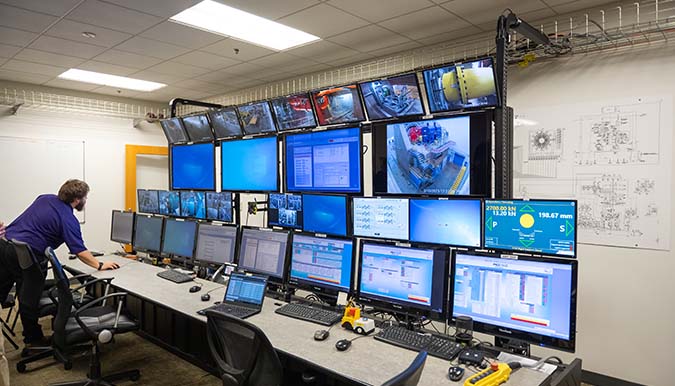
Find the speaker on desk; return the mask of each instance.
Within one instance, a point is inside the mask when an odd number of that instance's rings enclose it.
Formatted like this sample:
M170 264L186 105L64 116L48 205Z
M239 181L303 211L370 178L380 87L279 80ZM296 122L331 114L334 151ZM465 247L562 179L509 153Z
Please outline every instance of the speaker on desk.
M462 343L469 345L473 338L473 319L468 316L457 316L455 328L456 326L455 338L457 342Z

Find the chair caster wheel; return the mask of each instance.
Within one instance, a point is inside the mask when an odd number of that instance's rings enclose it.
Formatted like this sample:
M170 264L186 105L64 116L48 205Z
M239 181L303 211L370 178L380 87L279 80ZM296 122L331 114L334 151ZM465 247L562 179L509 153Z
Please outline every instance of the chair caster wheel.
M67 370L71 370L73 366L73 363L70 361L68 361L64 363L64 369Z
M22 363L17 363L16 367L18 372L21 373L25 373L26 371L26 365Z
M140 378L140 374L135 374L130 377L130 380L133 382L137 382Z

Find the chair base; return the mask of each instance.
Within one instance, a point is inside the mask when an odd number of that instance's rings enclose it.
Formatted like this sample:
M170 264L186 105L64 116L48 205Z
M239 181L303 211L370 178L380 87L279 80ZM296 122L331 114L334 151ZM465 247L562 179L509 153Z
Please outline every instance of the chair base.
M16 363L16 368L19 373L23 373L27 371L27 365L34 362L47 358L54 356L54 350L50 347L44 347L44 348L25 350L22 353L22 357L25 358Z
M50 383L49 386L114 386L114 382L122 380L130 380L135 382L139 380L141 375L139 370L135 369L117 373L105 376L95 379L88 379L76 381L72 381L55 383Z

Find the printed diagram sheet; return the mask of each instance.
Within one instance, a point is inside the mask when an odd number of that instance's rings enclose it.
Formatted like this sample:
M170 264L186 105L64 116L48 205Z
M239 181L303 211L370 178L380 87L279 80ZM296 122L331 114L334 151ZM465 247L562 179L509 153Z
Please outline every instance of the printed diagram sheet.
M578 200L578 242L582 243L640 248L670 250L671 153L669 149L672 142L672 98L663 96L581 104L563 105L537 109L517 109L514 133L514 196L533 198L566 198Z

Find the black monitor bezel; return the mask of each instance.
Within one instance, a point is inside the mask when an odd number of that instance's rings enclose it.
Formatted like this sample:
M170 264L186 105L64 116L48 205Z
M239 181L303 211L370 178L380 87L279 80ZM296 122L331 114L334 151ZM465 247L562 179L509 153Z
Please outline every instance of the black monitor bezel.
M416 117L420 118L426 115L426 110L422 94L423 94L419 82L418 72L404 72L406 73L401 73L359 82L358 84L363 102L364 110L367 117L368 121L372 122L389 121L394 121L400 119L407 119L412 117ZM417 87L420 104L422 108L422 113L400 115L391 117L379 118L373 118L368 110L362 87L367 84L377 81L389 80L390 79L405 77L406 76L413 76Z
M476 249L482 248L484 239L483 234L483 213L484 209L483 199L479 197L463 196L449 196L447 197L410 197L409 200L408 214L409 222L409 238L410 242L420 245L435 245L448 247ZM479 246L471 245L451 244L437 243L428 241L416 240L412 240L412 226L411 221L412 209L412 200L441 201L478 201L480 206L479 213Z
M180 117L171 117L173 118L169 118L160 120L160 125L164 134L168 144L171 145L185 144L189 142L189 137L186 131L182 121ZM176 121L180 127L185 138L185 141L181 141L171 142L168 135L165 127L163 123L165 121Z
M453 250L451 257L449 276L447 281L451 283L448 289L448 323L454 324L456 320L454 316L454 282L456 266L456 257L457 253L500 259L530 261L570 265L572 269L572 277L570 299L570 339L566 340L559 338L555 338L511 328L473 320L473 327L474 331L500 337L518 340L544 347L555 349L568 352L575 352L576 340L577 289L578 281L578 260L574 259L562 259L547 257L517 256L497 253L492 253L473 251L465 251Z
M155 215L160 214L159 211L159 190L157 189L137 189L137 201L138 213L150 214L154 214ZM149 212L143 211L141 210L140 205L141 192L154 192L157 197L157 211L153 212Z
M179 198L178 196L179 206L178 204L179 213L178 215L161 213L161 204L160 207L160 211L158 214L163 216L170 217L182 218L181 214L182 214L181 202L180 197L180 192L182 191L176 190L165 190L161 189L163 190L158 190L158 192L160 203L161 201L161 193L163 192L167 192L170 194L174 193L178 194Z
M232 105L221 108L213 110L209 110L207 113L207 116L212 129L213 134L216 141L219 141L229 139L241 138L244 134L240 119L238 110L236 106ZM234 135L222 136L222 137L217 134L214 126L213 121L212 115L216 114L220 114L223 110L230 110L234 112L236 117L239 128L239 133Z
M286 284L289 276L290 259L291 237L292 230L280 229L276 229L252 226L241 226L239 234L237 256L236 254L238 271L242 271L244 272L267 276L272 284L282 285ZM269 232L285 233L287 237L286 242L286 252L285 250L282 278L270 274L269 272L265 272L251 268L243 267L241 264L241 254L244 249L242 244L244 233L248 229L256 231Z
M279 133L283 133L303 130L310 129L314 128L318 126L318 120L314 109L314 105L312 102L312 98L309 92L299 93L285 95L268 100L271 107L276 125L277 130ZM290 97L295 97L297 96L305 96L309 100L311 111L314 121L314 125L301 126L282 129L278 116L275 109L274 102L279 100L283 100L287 101Z
M252 136L221 141L218 144L220 145L221 153L220 165L221 167L221 191L227 191L235 193L259 193L263 194L273 192L279 192L279 188L281 185L280 179L279 164L280 160L279 141L279 137L275 135L268 135L264 136L260 135L258 136ZM275 138L276 146L276 165L275 163L276 171L276 190L256 190L236 189L232 189L224 187L224 179L222 163L223 162L222 153L223 152L222 143L228 142L241 141L245 141L266 139L269 138Z
M207 113L200 113L196 114L193 114L180 117L185 131L191 143L195 144L202 143L214 142L214 135L209 118ZM211 134L211 137L207 139L200 139L192 138L192 136L185 121L186 117L187 119L195 117L200 117L198 116L203 116L206 120L209 130Z
M239 239L240 228L237 224L219 223L199 221L197 225L195 242L194 255L193 261L198 264L202 266L215 266L219 267L223 265L236 265L238 261ZM199 241L200 230L202 226L211 226L231 228L235 228L235 234L232 261L223 263L216 262L203 259L198 259L197 256Z
M141 252L145 252L149 254L160 254L162 243L163 242L162 238L164 231L164 223L166 218L163 216L152 215L140 214L137 213L135 217L134 226L134 234L133 241L132 245L135 250ZM159 250L152 250L147 248L141 247L136 245L136 233L138 228L137 226L137 222L140 217L152 218L156 218L160 219L161 223L160 235L159 236L160 240L159 245Z
M393 196L384 196L362 197L352 197L351 201L351 211L352 231L353 237L358 237L363 239L382 240L401 241L406 242L410 242L410 202L411 198L406 196ZM372 200L385 199L406 200L408 203L408 230L406 239L373 236L367 235L357 235L354 225L355 214L354 212L355 208L354 199L363 199Z
M192 219L182 218L168 217L164 219L163 226L162 235L159 254L163 257L167 257L172 259L176 259L182 261L189 261L194 259L196 244L197 231L198 227L198 222ZM195 224L195 231L193 237L193 244L192 251L190 256L185 256L178 254L170 253L166 253L165 248L165 244L166 238L165 232L166 232L168 223L173 221L174 222L187 222Z
M362 97L361 92L359 85L355 82L341 85L337 85L313 90L309 92L310 97L311 101L315 114L316 122L318 126L323 127L331 127L335 125L357 125L362 123L366 121L367 116ZM325 123L320 122L316 100L316 95L321 92L337 88L351 87L349 86L354 86L357 92L358 100L360 104L363 115L363 119L360 119L335 123Z
M181 190L180 192L179 190L180 197L179 195L180 201L180 216L176 216L184 219L205 220L206 220L206 193L211 191L191 190ZM183 204L182 206L183 199L182 197L185 192L185 194L190 193L203 193L204 195L204 203L205 213L204 218L202 218L194 216L187 216L183 214Z
M300 197L301 202L302 200L302 193L286 192L282 193L278 192L268 192L267 195L267 210L268 212L266 218L266 228L276 228L292 230L302 230L302 226L295 227L286 225L272 224L270 222L270 213L269 213L271 209L270 204L270 195L275 194L284 195L288 196L289 195ZM303 208L302 212L304 213L304 204L301 203Z
M279 132L278 128L276 124L276 118L274 113L273 108L268 100L259 100L241 104L236 106L238 118L239 118L242 131L245 137L269 136L273 134L275 135ZM246 131L246 126L242 120L242 115L239 108L246 106L252 106L258 104L267 104L268 108L274 129L274 131L269 131L254 133L250 133Z
M169 190L176 191L215 191L216 187L216 165L216 144L213 142L201 142L201 143L174 145L169 145ZM213 155L212 159L213 167L213 186L210 188L175 188L173 185L173 149L177 147L192 146L203 146L205 145L211 145L213 148Z
M301 193L303 202L303 223L302 232L314 234L330 236L337 237L352 237L353 234L352 229L351 206L351 202L350 195L344 194L321 193L309 192ZM346 217L345 215L346 223L346 228L345 226L346 234L344 235L340 234L326 233L320 232L313 230L309 230L305 229L306 224L305 217L304 217L307 212L306 207L305 195L320 196L329 196L342 197L345 199L346 207Z
M235 202L234 197L235 193L228 191L222 191L218 192L212 191L207 191L204 196L205 198L205 209L206 211L205 216L205 220L212 221L227 223L235 223ZM219 195L230 194L231 202L231 221L227 221L216 218L210 218L208 214L209 206L208 194L215 194Z
M111 223L110 240L114 242L125 244L131 244L133 243L135 227L136 218L136 212L132 211L117 210L113 209L111 216ZM132 215L131 237L129 241L125 240L116 239L113 237L114 231L113 233L114 225L115 213L131 213Z

